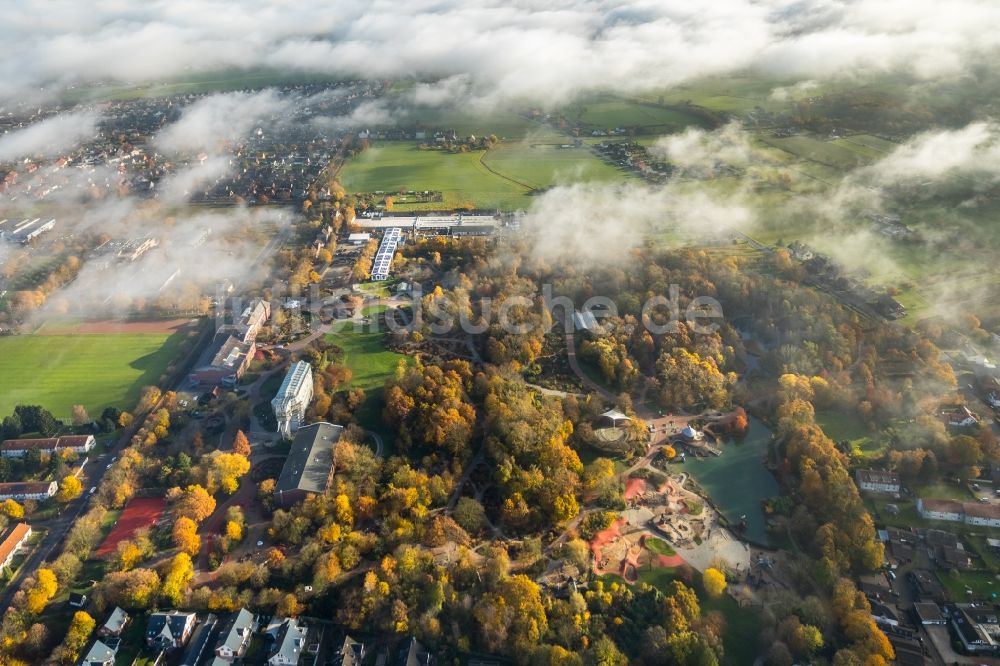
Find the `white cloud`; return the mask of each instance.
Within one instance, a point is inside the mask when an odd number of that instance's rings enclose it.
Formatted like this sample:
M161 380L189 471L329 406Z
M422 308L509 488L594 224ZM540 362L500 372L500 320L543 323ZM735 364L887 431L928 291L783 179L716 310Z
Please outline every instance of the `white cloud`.
M812 79L901 71L925 79L956 77L995 59L1000 49L1000 5L992 0L956 0L946 3L929 0L720 0L710 3L666 3L649 0L579 0L556 7L538 0L415 0L345 0L333 6L319 0L302 0L292 4L253 0L115 1L82 5L68 0L41 3L17 0L7 5L0 31L0 98L13 98L46 85L114 80L135 82L219 69L267 67L342 75L449 80L479 97L522 98L556 102L581 91L599 89L630 91L660 88L700 76L755 68L795 78ZM417 88L414 99L434 102L435 89Z
M80 143L95 136L100 115L92 110L81 112L61 114L41 121L21 129L10 131L0 137L0 161L12 161L27 157L52 157L73 148Z

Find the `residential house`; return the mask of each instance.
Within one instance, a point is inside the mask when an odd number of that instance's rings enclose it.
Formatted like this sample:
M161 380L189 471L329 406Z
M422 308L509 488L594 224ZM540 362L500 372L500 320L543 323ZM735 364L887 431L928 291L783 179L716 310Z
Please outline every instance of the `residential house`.
M268 666L295 666L304 650L308 631L306 627L301 625L295 618L284 619L277 629L277 634L267 660Z
M98 635L102 637L120 637L124 629L127 625L130 619L129 615L125 611L119 607L115 607L104 624L97 630Z
M928 498L930 499L917 498L917 512L922 518L930 520L937 520L957 522L962 522L964 514L962 502L953 500Z
M209 614L205 621L197 626L194 631L188 644L179 666L198 666L202 659L213 635L218 619L214 614Z
M940 608L936 603L930 602L914 603L914 611L920 624L925 625L942 625L947 624L947 620L942 613Z
M32 532L30 526L25 523L18 523L11 531L0 544L0 573L10 565L14 557L20 550L31 536Z
M42 501L47 500L55 495L58 489L58 484L54 481L48 482L14 482L0 483L0 501L8 499L13 499L19 502L27 500Z
M929 600L936 603L941 603L945 600L944 589L934 575L928 571L924 570L915 570L910 572L909 577L916 587L920 601L925 601Z
M344 640L332 657L331 662L332 666L360 666L364 657L364 644L357 642L349 636L345 636Z
M889 472L877 470L857 470L856 475L856 481L859 488L862 492L883 493L895 495L899 494L901 487L899 475L894 472Z
M196 620L195 614L173 610L168 612L154 613L150 615L145 636L148 646L155 649L168 651L177 649L184 646L191 636Z
M952 500L928 499L917 499L917 510L919 515L925 519L961 522L970 525L993 527L1000 527L1000 505L965 502L960 502Z
M221 630L214 651L217 658L227 662L232 662L243 657L249 644L256 627L256 619L254 615L245 609L239 609Z
M290 439L302 424L305 418L305 413L313 397L313 382L311 365L303 360L293 364L289 369L276 395L271 403L278 425L278 433L286 439Z
M421 643L418 642L416 638L410 637L400 641L397 646L397 652L394 666L430 666L432 663L432 656Z
M972 653L990 653L996 651L997 645L991 636L976 619L967 607L956 606L952 608L950 615L952 625L959 639L966 650Z
M295 434L289 453L275 485L275 497L279 505L287 506L303 500L308 496L325 492L333 470L335 445L343 430L343 426L320 422L301 427Z
M92 645L88 651L80 661L80 666L114 666L117 652L117 639L114 640L115 648L110 646L102 640L98 638Z
M7 457L23 457L31 450L37 450L43 453L51 454L56 452L71 451L81 454L85 454L94 448L96 441L92 435L71 435L57 437L29 439L9 439L0 444L0 456Z
M71 592L68 601L68 605L72 608L83 608L86 604L88 597L81 593L75 592Z
M952 411L942 413L942 416L946 425L951 428L958 429L968 428L974 426L979 423L979 417L965 406L962 406Z

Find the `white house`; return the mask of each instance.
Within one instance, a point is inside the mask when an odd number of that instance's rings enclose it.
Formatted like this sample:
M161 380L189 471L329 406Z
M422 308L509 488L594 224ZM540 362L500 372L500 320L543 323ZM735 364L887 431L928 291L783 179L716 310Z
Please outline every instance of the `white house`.
M928 499L918 498L917 503L917 510L919 515L923 518L931 520L940 520L958 522L962 521L964 513L962 503L954 500L936 499Z
M58 451L71 451L81 454L87 453L95 447L96 441L92 435L72 435L58 437L34 439L9 439L0 444L0 454L4 457L23 457L31 450L38 450L43 453L51 454Z
M0 544L0 571L9 566L13 559L30 537L32 533L30 526L24 523L18 523Z
M307 633L306 627L300 626L295 618L285 619L278 627L276 639L268 657L268 666L293 666L297 663L305 648Z
M308 362L300 361L290 367L275 397L272 401L272 407L278 423L278 432L283 438L290 439L302 424L304 419L306 410L313 397L313 382L311 366Z
M0 501L8 499L12 499L21 502L27 500L44 501L50 498L56 494L59 485L54 481L48 482L14 482L0 483Z
M954 500L932 499L918 498L917 503L917 512L924 519L960 522L971 525L993 527L1000 527L1000 505L960 502Z
M896 495L900 493L901 487L899 475L893 472L888 472L877 470L858 470L856 473L856 479L859 489L864 492L885 493Z

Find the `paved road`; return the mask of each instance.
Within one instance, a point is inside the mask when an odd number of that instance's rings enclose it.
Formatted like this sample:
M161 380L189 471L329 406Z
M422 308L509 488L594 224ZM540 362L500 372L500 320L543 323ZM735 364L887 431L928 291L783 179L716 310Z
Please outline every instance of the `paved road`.
M47 533L26 560L19 573L6 587L0 600L0 608L7 609L10 605L14 595L25 579L45 563L54 559L59 555L62 544L72 525L89 507L90 501L89 488L99 486L107 469L109 458L118 455L128 445L131 438L131 429L127 429L102 460L88 463L81 474L80 478L85 492L80 497L66 505L58 516L52 519L33 523L32 527L36 529L46 529Z

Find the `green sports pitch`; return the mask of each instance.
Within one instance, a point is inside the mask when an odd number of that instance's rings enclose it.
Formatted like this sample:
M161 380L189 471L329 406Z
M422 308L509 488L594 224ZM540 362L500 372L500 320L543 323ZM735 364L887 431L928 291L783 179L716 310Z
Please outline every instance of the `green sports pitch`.
M18 404L35 404L43 406L60 419L70 419L73 405L82 404L94 418L106 407L115 406L127 410L133 408L143 387L157 383L178 354L186 335L182 332L159 333L59 335L25 335L0 338L0 416L9 415Z

